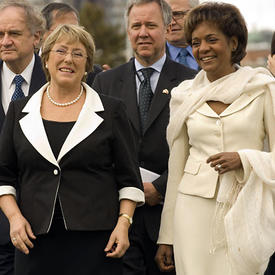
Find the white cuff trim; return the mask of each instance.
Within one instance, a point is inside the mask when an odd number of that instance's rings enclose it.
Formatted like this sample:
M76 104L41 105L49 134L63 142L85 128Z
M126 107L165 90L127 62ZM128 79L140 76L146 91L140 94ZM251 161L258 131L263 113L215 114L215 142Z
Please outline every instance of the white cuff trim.
M16 198L16 189L14 187L10 186L7 186L3 185L5 186L0 186L0 196L5 195L6 195L10 194L15 196Z
M137 188L133 187L125 187L119 190L119 200L126 199L128 199L137 202L137 206L142 206L145 202L144 192L141 190Z

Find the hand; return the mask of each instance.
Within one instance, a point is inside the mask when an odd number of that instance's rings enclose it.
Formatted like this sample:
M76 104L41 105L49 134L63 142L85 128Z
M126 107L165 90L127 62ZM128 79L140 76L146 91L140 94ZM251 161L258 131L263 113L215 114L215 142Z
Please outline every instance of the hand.
M211 167L214 167L215 170L219 172L219 174L223 174L229 171L234 170L241 168L242 168L242 165L240 157L238 153L236 152L222 152L211 156L207 159L207 163L211 163L210 164Z
M145 199L145 203L151 206L157 205L158 204L162 201L162 197L160 193L159 193L151 182L145 182L143 183Z
M115 258L119 258L123 256L130 245L128 237L129 222L125 218L121 217L118 220L117 224L110 237L106 247L105 247L104 251L106 252L106 256L108 257Z
M171 245L160 244L155 257L155 260L161 272L169 272L175 269L173 258L173 246Z
M103 66L102 64L103 71L106 71L111 69L110 65L106 64L104 64Z
M30 239L36 239L35 235L33 233L30 225L26 219L21 215L17 215L15 216L14 216L9 219L10 225L10 234L11 240L14 246L25 254L29 254L29 248L33 248L34 246Z
M271 56L270 54L268 57L267 63L267 67L273 75L274 77L275 75L275 55Z

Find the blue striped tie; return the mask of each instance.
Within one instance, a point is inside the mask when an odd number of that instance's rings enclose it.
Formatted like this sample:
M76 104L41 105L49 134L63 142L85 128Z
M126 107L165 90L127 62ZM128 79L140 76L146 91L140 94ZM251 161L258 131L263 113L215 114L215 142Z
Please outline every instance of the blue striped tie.
M16 75L13 81L14 83L15 81L16 88L15 86L15 90L12 96L11 101L13 101L24 97L24 94L21 87L23 82L24 82L24 78L20 75Z

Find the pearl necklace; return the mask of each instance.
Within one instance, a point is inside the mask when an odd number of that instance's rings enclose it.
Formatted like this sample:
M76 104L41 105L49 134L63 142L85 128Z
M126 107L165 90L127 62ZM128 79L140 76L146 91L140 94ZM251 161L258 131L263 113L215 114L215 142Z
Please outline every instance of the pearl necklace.
M79 100L82 95L83 91L83 87L81 84L81 90L78 96L73 100L69 102L63 103L59 103L53 100L51 96L50 95L49 90L50 86L47 87L46 92L47 96L50 101L50 102L59 107L65 107L71 105L75 103Z

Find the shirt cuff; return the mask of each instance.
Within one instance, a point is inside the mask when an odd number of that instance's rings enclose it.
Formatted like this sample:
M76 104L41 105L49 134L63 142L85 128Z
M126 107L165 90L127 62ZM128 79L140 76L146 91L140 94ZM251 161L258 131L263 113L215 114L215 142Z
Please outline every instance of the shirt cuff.
M8 186L3 185L5 186L0 186L0 196L5 195L14 195L16 198L16 189L14 187L10 186L6 185Z
M119 190L119 200L126 199L128 199L137 202L137 206L142 206L145 202L144 192L141 190L137 188L133 187L125 187Z

